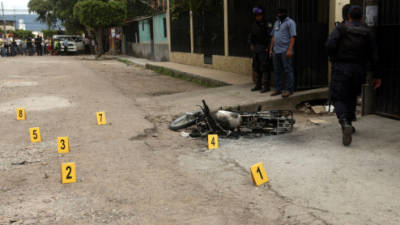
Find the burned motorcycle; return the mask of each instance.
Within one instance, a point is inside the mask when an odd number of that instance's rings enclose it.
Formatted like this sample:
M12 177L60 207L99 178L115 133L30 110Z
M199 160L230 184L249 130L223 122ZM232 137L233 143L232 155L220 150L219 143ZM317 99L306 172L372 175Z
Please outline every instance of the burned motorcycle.
M176 131L196 125L196 128L193 129L190 136L195 137L204 137L210 134L218 134L226 137L244 135L250 133L259 133L275 135L291 132L295 123L292 112L288 110L259 111L253 113L247 112L220 110L212 114L204 99L203 102L202 100L203 106L200 106L201 110L194 112L185 114L172 121L169 127L172 130Z

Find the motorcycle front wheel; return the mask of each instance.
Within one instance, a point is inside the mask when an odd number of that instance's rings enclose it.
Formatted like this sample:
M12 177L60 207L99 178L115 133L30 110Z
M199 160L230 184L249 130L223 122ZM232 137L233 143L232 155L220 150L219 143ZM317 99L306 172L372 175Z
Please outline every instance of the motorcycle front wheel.
M200 111L196 111L198 112L191 113L187 113L181 116L174 120L170 123L169 128L170 129L174 131L178 131L178 130L186 128L191 126L195 124L197 120L201 113Z

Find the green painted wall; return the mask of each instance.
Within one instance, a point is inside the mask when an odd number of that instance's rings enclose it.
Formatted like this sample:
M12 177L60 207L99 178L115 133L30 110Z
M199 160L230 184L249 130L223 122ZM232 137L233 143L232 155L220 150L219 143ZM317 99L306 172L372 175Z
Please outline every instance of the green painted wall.
M146 20L139 21L138 25L139 27L139 31L140 43L149 43L151 42L150 25L150 19L144 19Z
M163 14L157 15L153 17L153 22L154 42L157 44L168 44L168 40L166 26L166 15L165 13Z

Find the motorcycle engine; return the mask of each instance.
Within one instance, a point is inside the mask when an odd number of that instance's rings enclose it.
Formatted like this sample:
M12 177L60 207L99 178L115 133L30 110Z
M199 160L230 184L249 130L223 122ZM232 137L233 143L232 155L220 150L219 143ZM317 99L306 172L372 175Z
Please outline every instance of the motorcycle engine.
M231 112L229 111L220 110L215 114L217 122L225 129L227 129L231 130L237 128L239 128L242 122L242 118L240 114L238 113Z

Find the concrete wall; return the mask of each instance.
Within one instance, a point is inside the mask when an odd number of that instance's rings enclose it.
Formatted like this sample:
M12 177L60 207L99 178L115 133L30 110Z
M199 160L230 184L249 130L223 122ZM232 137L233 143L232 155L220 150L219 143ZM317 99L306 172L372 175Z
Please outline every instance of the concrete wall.
M169 61L169 46L168 41L167 43L161 44L154 44L154 60L157 61Z
M152 59L153 57L151 43L131 43L132 51L133 52L133 56L140 58L143 58Z
M164 31L166 31L166 27L164 25L164 19L166 19L166 15L164 12L163 14L155 15L153 18L153 22L154 42L154 60L159 61L168 61L169 59L169 45L168 34Z

